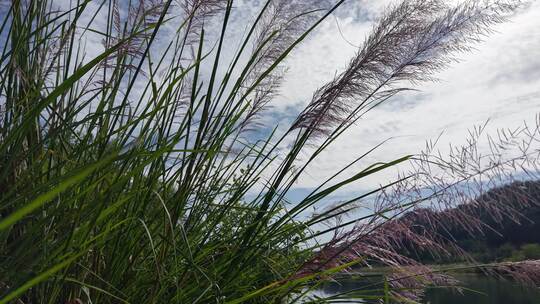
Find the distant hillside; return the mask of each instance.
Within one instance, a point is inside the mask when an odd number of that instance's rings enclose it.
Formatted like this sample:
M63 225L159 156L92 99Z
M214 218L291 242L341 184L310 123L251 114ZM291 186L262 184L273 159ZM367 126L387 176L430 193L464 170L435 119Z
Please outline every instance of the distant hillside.
M408 213L403 217L421 227L433 226L433 222L427 223L427 218L435 218L439 221L435 228L442 237L454 240L459 246L468 252L477 260L485 262L504 260L517 260L531 258L540 258L540 181L525 181L523 182L516 182L500 187L492 189L474 200L469 204L440 212L435 212L427 210L422 210L424 214L417 211ZM482 230L473 230L457 221L452 220L457 217L451 215L464 213L478 219L486 224ZM415 247L410 254L424 261L429 260L433 261L433 257ZM461 259L456 258L453 262ZM430 216L426 217L427 212Z

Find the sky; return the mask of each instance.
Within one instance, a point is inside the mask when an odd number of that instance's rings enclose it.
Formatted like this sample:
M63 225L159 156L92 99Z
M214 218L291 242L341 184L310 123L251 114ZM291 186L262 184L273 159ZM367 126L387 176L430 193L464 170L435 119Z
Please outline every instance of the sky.
M385 104L373 110L345 133L322 154L295 186L293 193L303 194L356 158L381 142L389 140L351 170L358 170L376 162L393 160L405 155L419 153L425 146L426 141L435 139L441 134L437 147L444 153L450 145L460 145L465 143L469 129L489 121L485 132L494 134L498 128L515 128L525 123L534 124L540 103L540 5L540 1L532 0L529 6L516 12L509 21L493 27L494 32L470 52L457 55L460 61L438 74L439 82L422 84L417 91L396 96ZM338 73L344 70L345 66L362 44L377 19L392 0L349 0L307 37L290 55L284 64L288 69L278 96L272 102L262 121L268 126L280 125L285 129L294 118L310 101L314 91L329 81ZM261 1L249 0L237 0L229 29L228 39L233 42L245 34L246 24L253 20ZM358 182L342 191L342 195L364 192L396 178L398 170L407 170L406 164ZM88 59L102 51L101 36L87 32L83 42ZM238 45L230 43L223 56L232 56ZM70 0L54 0L61 7L69 7ZM107 20L97 17L93 26L103 26ZM90 2L89 11L97 9L99 2ZM163 31L174 32L174 27L164 26ZM157 49L169 42L165 39L159 43ZM343 176L354 172L346 171ZM324 0L330 3L334 0Z
M420 85L418 92L397 96L386 104L372 111L350 129L310 167L306 176L297 184L297 188L309 188L317 185L321 179L335 172L358 156L384 140L390 140L365 159L364 166L377 161L389 161L404 155L418 153L425 147L426 141L435 139L442 133L438 143L439 148L444 154L450 144L461 145L465 143L469 129L489 121L486 129L487 133L494 134L498 128L514 128L526 123L533 124L540 107L540 18L540 2L534 1L530 6L518 12L507 22L494 27L495 32L478 44L473 52L458 55L460 62L438 74L439 81ZM381 13L386 4L382 1L351 1L331 18L326 20L292 55L287 62L289 69L279 96L272 105L274 116L279 117L285 113L295 113L306 105L315 90L342 70L368 34L376 17ZM366 179L348 188L345 192L359 192L372 188L383 181L390 181L396 177L396 170L389 170L370 179ZM403 166L397 170L407 170Z

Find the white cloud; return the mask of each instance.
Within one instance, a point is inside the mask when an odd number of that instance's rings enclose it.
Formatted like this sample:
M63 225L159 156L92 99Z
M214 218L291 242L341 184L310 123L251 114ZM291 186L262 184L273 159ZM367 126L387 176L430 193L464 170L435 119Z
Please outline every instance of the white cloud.
M486 38L484 43L477 45L475 51L460 56L462 61L439 75L441 82L423 85L422 92L398 97L386 105L371 112L345 134L322 155L297 186L301 188L314 186L352 160L383 140L396 137L365 159L364 166L376 161L388 161L408 153L418 153L425 145L425 141L436 138L444 130L439 146L443 150L451 143L455 145L463 144L469 129L490 119L487 131L492 133L496 128L517 127L524 121L533 122L540 105L540 4L535 1L529 8L513 17L510 22L494 27L497 32ZM328 19L309 40L298 49L288 61L290 70L282 90L282 96L275 104L277 110L283 110L293 105L299 108L308 102L314 90L342 69L356 50L340 35L335 19ZM352 10L351 14L339 13L338 21L345 38L354 45L360 45L372 25L356 18L357 11ZM360 183L346 191L364 190L394 177L395 169ZM384 4L374 8L380 10Z

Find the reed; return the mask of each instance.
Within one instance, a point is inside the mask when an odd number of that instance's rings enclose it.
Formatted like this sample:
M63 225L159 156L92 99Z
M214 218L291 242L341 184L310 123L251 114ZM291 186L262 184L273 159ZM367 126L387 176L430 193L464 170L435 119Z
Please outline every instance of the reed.
M318 155L366 112L398 93L434 79L436 73L455 60L454 53L468 50L519 5L500 2L486 3L468 2L451 8L438 1L410 0L388 8L349 65L333 80L322 86L284 134L268 126L269 136L257 138L244 135L263 118L284 77L284 59L324 20L346 1L342 0L321 8L316 2L269 0L264 2L240 41L228 41L235 4L232 0L49 1L15 0L2 12L0 82L0 303L266 303L297 300L320 281L362 260L361 255L345 263L312 263L314 257L330 245L319 240L319 235L338 230L340 226L316 233L318 224L347 211L361 196L308 219L300 213L326 200L338 189L411 158L406 155L398 159L374 164L345 179L330 178L304 198L288 207L286 195ZM231 59L224 55L224 48L231 44L239 45ZM385 298L384 290L374 296Z

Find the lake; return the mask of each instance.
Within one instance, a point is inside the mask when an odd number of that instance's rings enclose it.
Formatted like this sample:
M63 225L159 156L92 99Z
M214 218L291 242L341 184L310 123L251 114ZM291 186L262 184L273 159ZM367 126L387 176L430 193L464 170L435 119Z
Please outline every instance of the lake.
M475 291L464 290L462 295L449 288L436 288L428 289L422 302L426 304L530 304L540 304L540 289L521 286L513 282L494 278L478 274L461 274L454 276L462 282L461 286ZM342 278L339 282L327 283L316 293L323 295L331 295L362 287L366 285L366 281L362 279L350 279Z

